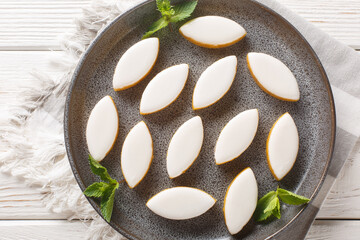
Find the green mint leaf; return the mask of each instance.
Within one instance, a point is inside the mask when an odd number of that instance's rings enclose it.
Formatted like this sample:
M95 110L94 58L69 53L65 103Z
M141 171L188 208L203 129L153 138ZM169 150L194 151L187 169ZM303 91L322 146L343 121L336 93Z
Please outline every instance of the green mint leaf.
M89 155L89 159L90 165L92 172L100 177L104 182L95 182L85 189L84 194L89 197L96 197L101 198L100 204L100 208L103 216L105 220L109 222L112 214L115 194L115 190L119 188L119 184L116 180L111 178L106 168L102 166L102 165Z
M157 10L161 12L162 17L155 22L150 26L148 30L142 37L142 39L148 38L149 37L153 34L159 30L168 26L170 22L177 22L189 17L194 10L197 4L197 0L185 1L178 4L174 6L171 5L170 0L156 0Z
M278 188L277 191L278 195L283 202L287 204L294 205L299 205L307 203L311 200L303 196L299 195L296 194L291 192L284 189Z
M276 193L275 191L271 191L265 195L259 200L258 201L256 209L254 213L254 217L256 221L263 221L265 220L272 215L272 211L269 211L265 212L265 211L274 198L277 198Z
M101 197L103 194L105 190L105 189L110 185L104 182L96 182L86 188L84 192L85 195L89 197Z
M273 214L276 218L280 219L281 218L280 207L280 202L278 197L276 197L275 199L274 197L276 204L275 202L275 207L272 211L272 216Z
M117 182L114 186L114 184L109 185L105 190L103 193L103 197L102 195L100 206L102 214L104 218L107 222L110 222L113 210L113 206L114 202L115 192L119 185Z
M275 198L274 196L270 202L269 202L267 206L264 210L264 213L271 212L276 208L277 208L277 203L278 205L279 200L277 196L275 196Z
M142 39L148 38L149 37L154 33L161 29L166 27L169 23L164 17L162 17L151 25L148 30L143 36Z
M174 9L174 13L173 16L170 17L170 22L178 22L183 20L191 16L192 13L195 9L197 4L197 0L193 1L185 1L174 6L173 11Z
M111 178L107 171L108 170L104 167L98 162L94 159L93 159L91 155L89 155L89 160L91 169L94 174L98 175L101 179L102 180L106 182L115 184L117 181Z
M169 11L172 7L170 1L171 0L156 0L157 9L161 12Z
M281 216L280 203L279 198L285 203L293 205L298 205L303 204L309 202L310 199L293 193L284 189L279 188L275 191L271 191L265 195L258 201L256 209L254 213L254 219L257 221L263 221L267 219L272 215L273 215L280 220Z
M174 15L175 11L174 12L173 8L170 3L170 0L156 0L157 7L158 11L160 11L162 15L162 16L166 17L170 17L170 16Z

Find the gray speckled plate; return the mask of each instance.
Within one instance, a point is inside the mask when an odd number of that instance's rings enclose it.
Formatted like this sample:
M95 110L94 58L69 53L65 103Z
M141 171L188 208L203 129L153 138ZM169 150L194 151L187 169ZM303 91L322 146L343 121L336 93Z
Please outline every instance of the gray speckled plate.
M154 140L154 158L148 174L135 189L130 189L123 183L116 194L113 216L110 225L125 236L132 239L263 239L270 236L275 236L280 231L286 231L286 227L295 218L302 218L301 213L304 207L282 206L282 218L267 224L256 224L251 220L239 234L232 237L227 231L222 214L223 200L228 185L241 170L249 166L254 170L259 186L259 196L279 186L312 198L316 195L326 173L331 156L334 141L335 127L334 107L330 87L325 73L317 57L309 45L297 31L290 24L277 14L252 0L229 0L225 1L209 0L201 0L193 16L214 15L225 16L238 22L248 31L247 36L237 44L223 49L208 49L199 47L188 42L176 31L172 32L168 29L159 32L160 46L159 58L149 76L136 86L124 91L114 92L112 88L112 79L115 66L120 57L128 48L139 40L151 22L159 17L153 1L145 2L115 19L96 39L91 45L75 71L66 104L65 117L65 139L69 160L75 176L82 190L98 179L91 173L87 158L88 153L85 138L86 123L91 109L105 95L112 96L118 109L120 124L119 136L112 151L102 162L113 177L119 180L123 178L120 168L120 150L126 134L138 121L144 120L148 125ZM190 220L180 221L167 220L152 213L145 205L146 201L157 192L173 186L188 186L203 189L219 200L213 208L201 216ZM301 94L301 100L295 103L280 101L266 94L256 85L246 66L246 54L251 51L267 53L283 61L295 75L298 81ZM299 130L300 140L300 148L297 160L292 170L280 183L272 177L267 165L265 151L266 139L273 122L285 112L289 112L293 117ZM176 129L185 121L196 115L202 116L205 128L204 144L199 157L187 172L174 180L169 179L166 172L165 156L170 138ZM237 159L224 165L218 166L214 164L213 149L218 135L227 121L240 112L252 108L258 108L260 113L259 129L251 146ZM157 113L145 116L139 115L139 103L143 90L152 77L163 69L178 63L188 63L190 67L189 78L181 95L171 106ZM191 96L195 83L204 69L216 60L234 53L238 58L238 68L235 80L230 90L221 100L211 107L194 112L191 108ZM99 201L88 199L94 208L99 212Z

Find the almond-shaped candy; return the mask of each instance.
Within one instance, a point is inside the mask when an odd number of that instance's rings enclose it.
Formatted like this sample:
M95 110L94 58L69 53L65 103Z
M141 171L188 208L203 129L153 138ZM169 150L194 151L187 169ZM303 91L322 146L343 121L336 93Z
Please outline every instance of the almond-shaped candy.
M229 46L234 44L239 41L246 36L246 31L241 25L234 21L230 19L224 17L218 16L203 16L191 20L184 24L179 30L182 36L191 42L195 44L203 47L212 48L220 48Z
M221 132L216 143L215 150L215 160L217 165L223 164L233 160L238 157L249 147L253 140L255 136L257 130L259 119L258 109L250 109L252 110L247 110L240 113L229 121L225 126Z
M236 176L229 186L226 193L224 201L224 208L223 208L225 220L226 225L231 235L238 234L251 218L256 208L258 197L258 188L256 179L254 174L251 168L246 168Z
M237 60L236 56L231 56L225 57L215 62L206 69L201 75L195 86L193 94L193 101L192 105L194 110L205 108L210 106L214 104L220 100L228 91L232 84L236 74L237 64Z
M118 133L118 127L119 123L117 110L115 104L110 96L105 96L95 105L91 112L87 123L86 132L86 140L89 152L92 157L97 161L102 161L112 148L117 137Z
M185 172L193 163L199 155L203 142L204 135L204 131L202 121L200 117L196 116L187 121L178 128L172 138L169 145L167 153L167 171L170 178L174 178L179 176Z
M152 161L153 153L153 147L152 138L149 130L147 126L144 121L141 121L132 128L125 139L122 149L121 156L121 167L124 178L131 189L138 185L148 172L150 165Z
M180 64L167 68L156 75L149 83L145 89L142 96L140 104L140 114L144 115L153 113L161 110L165 108L175 101L180 94L184 87L188 76L189 70L189 66L186 64Z
M207 211L215 204L216 200L212 196L205 192L201 190L195 188L185 187L173 187L162 191L150 198L146 204L147 207L156 214L160 216L168 219L177 220L181 220L190 219L201 215Z
M294 102L300 100L300 93L297 81L295 77L289 68L282 62L274 57L267 54L261 53L252 52L247 54L247 61L249 70L255 81L261 89L270 95L281 100Z
M145 78L149 74L155 63L158 55L159 47L159 38L148 38L138 42L128 49L122 56L117 64L114 74L113 79L113 87L115 91L123 90L131 87L135 85Z
M268 136L266 147L268 165L274 177L278 180L280 180L287 175L292 168L296 160L298 152L299 146L299 138L297 128L293 119L289 113L285 113L276 121L272 127Z

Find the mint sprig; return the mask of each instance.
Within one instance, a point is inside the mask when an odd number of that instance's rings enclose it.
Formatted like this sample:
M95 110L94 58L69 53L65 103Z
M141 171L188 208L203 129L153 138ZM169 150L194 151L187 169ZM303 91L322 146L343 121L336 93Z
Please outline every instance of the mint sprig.
M277 189L278 195L283 202L287 204L294 205L299 205L304 204L310 201L309 200L309 199L300 195L298 195L284 189L279 188Z
M162 17L152 24L149 28L147 32L143 35L142 39L148 38L150 36L161 29L166 27L171 23L173 23L181 21L191 16L192 13L195 9L197 4L197 0L187 1L182 2L174 6L171 5L170 0L156 0L157 8L157 10L161 12Z
M174 15L170 17L170 22L178 22L184 20L189 17L190 17L192 13L195 9L197 5L197 0L195 1L186 1L182 3L178 4L173 7L174 13Z
M271 191L258 200L257 206L254 215L255 221L262 221L267 220L270 216L274 216L279 219L281 218L280 207L280 202L279 197L283 203L294 205L299 205L307 203L311 200L301 195L298 195L287 190L278 187L276 191Z
M89 161L92 172L100 177L104 182L96 182L87 187L84 192L85 196L92 197L101 198L100 207L103 216L106 221L110 222L112 214L115 194L115 190L119 188L119 183L114 179L112 179L108 173L107 169L89 155Z

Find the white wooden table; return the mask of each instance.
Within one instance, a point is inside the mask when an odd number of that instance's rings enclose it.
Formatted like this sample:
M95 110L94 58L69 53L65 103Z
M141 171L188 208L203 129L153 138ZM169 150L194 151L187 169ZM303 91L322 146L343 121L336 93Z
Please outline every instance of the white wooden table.
M58 35L74 29L73 18L81 14L81 8L86 6L90 0L0 0L0 94L10 94L22 89L12 87L11 80L19 79L25 82L31 78L30 71L34 69L48 72L55 75L61 73L55 71L49 66L48 61L52 54L50 50L59 52ZM41 204L42 193L40 189L27 187L20 179L4 174L0 174L0 239L84 239L86 228L80 221L67 222L65 214L58 214L47 211ZM324 204L308 236L309 239L360 239L360 152L347 162ZM360 0L278 0L332 36L360 52ZM0 101L0 104L11 104L10 102L4 103Z

